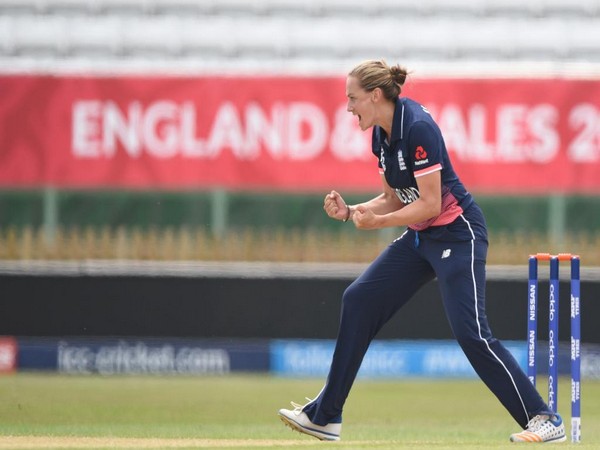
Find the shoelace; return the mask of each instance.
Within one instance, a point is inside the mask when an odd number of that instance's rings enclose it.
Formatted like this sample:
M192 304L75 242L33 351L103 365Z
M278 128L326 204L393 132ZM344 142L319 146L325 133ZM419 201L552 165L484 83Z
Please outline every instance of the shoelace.
M292 401L290 402L291 404L294 408L294 412L295 414L299 414L306 405L314 401L314 399L311 399L307 397L304 398L308 401L306 404L302 405Z
M538 415L534 417L528 422L526 429L529 431L533 432L537 431L541 428L542 428L545 423L548 419L548 416L542 415Z

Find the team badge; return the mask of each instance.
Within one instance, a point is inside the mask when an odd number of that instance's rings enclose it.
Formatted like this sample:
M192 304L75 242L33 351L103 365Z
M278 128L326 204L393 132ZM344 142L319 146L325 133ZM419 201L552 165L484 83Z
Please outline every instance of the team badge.
M415 156L416 160L422 160L427 158L427 153L423 147L422 146L418 146L416 149L416 151Z

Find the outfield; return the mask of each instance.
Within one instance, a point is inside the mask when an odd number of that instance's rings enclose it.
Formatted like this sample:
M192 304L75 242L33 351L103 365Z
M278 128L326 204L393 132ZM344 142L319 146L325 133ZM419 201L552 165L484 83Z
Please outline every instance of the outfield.
M512 420L482 384L475 380L433 380L358 381L346 405L342 443L327 443L293 432L278 420L277 409L289 406L289 399L301 403L305 395L314 395L321 387L321 380L294 380L262 375L241 375L217 377L114 377L17 374L0 376L0 449L83 449L236 448L282 448L389 449L393 448L450 449L515 448L508 441L509 434L518 430ZM563 448L596 449L600 446L600 382L584 381L582 392L582 421L583 441L580 445L560 444ZM560 381L559 405L564 416L569 416L570 387L567 379Z

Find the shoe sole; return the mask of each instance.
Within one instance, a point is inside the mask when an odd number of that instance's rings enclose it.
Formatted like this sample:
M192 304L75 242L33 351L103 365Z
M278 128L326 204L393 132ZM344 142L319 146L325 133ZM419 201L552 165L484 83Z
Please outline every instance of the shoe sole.
M279 414L280 419L286 426L290 427L293 431L297 431L304 434L314 437L322 441L339 441L341 437L332 435L327 435L322 433L317 430L313 430L305 427L291 419L281 414Z
M565 442L567 439L566 435L556 438L544 441L542 440L539 441L535 440L531 440L520 438L513 438L511 435L510 441L514 443L530 443L545 444L549 444Z

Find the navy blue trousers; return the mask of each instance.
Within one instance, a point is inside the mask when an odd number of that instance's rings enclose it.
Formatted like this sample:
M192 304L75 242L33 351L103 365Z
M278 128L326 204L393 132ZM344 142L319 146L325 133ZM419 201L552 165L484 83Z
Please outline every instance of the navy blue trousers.
M343 296L340 325L332 362L326 384L315 400L305 406L304 411L315 424L340 423L342 419L342 409L370 343L382 327L424 284L437 277L445 311L455 337L479 377L496 396L523 429L534 415L550 412L548 407L509 351L492 335L485 312L485 267L488 243L483 217L477 205L473 205L450 226L439 228L432 233L409 230L387 247L381 254L346 290Z

